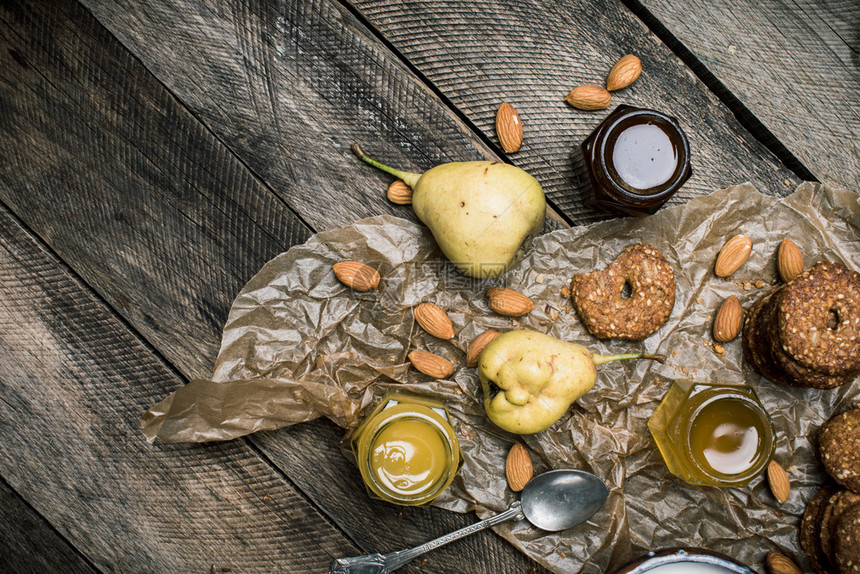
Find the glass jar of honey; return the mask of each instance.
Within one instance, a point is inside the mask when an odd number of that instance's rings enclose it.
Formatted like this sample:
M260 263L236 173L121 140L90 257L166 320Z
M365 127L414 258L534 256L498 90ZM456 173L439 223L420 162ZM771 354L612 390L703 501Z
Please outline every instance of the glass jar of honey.
M402 505L419 506L430 504L452 481L462 465L462 456L458 440L443 402L427 398L390 392L356 430L351 440L351 446L363 480L371 497Z
M607 210L626 215L647 215L655 213L686 181L691 174L689 141L675 118L654 110L620 105L588 136L581 146L591 185L593 203Z
M688 483L715 486L741 487L746 485L766 468L774 453L774 433L767 413L753 390L745 386L698 384L687 381L677 381L672 386L648 422L648 427L670 471Z

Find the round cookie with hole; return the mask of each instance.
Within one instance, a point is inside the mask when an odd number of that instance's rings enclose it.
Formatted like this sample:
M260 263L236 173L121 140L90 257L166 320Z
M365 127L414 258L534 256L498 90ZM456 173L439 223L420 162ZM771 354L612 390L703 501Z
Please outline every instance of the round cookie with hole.
M654 248L645 244L638 244L627 248L604 270L574 275L571 284L571 298L580 318L590 333L601 339L622 339L641 341L661 327L668 320L674 306L676 285L671 264Z

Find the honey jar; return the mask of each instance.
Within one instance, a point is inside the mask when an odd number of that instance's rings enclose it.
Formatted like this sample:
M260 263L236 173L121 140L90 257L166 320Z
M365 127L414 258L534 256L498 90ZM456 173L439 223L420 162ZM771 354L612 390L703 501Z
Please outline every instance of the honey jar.
M675 118L654 110L620 105L588 136L581 146L591 185L593 203L600 207L620 214L637 216L653 214L684 184L691 174L689 141Z
M407 394L389 393L356 430L351 440L351 446L363 480L370 496L396 504L411 506L428 505L449 486L462 465L462 456L459 443L442 401Z
M698 384L687 381L677 381L672 386L648 422L648 427L670 471L688 483L715 486L741 487L746 485L766 468L774 453L774 433L768 416L753 390L745 386Z

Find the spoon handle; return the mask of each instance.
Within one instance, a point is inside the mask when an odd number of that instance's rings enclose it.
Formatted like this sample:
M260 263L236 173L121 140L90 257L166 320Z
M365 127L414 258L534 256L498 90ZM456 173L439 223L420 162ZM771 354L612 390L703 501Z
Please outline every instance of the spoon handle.
M330 566L329 574L386 574L395 570L415 558L431 550L487 528L514 518L523 519L520 501L515 501L507 510L499 514L445 535L413 548L396 551L385 555L375 554L363 556L335 559Z

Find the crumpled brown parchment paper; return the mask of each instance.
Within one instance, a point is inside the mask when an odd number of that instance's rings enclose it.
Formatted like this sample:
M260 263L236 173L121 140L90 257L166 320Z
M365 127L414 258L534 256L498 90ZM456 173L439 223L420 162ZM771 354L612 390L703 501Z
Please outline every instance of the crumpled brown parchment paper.
M725 355L715 353L710 332L714 313L723 298L736 294L745 308L777 281L774 255L781 240L789 236L804 253L806 265L828 258L860 270L860 205L857 194L806 182L786 199L762 195L749 184L738 185L640 219L617 219L548 233L536 238L523 260L498 280L467 279L443 259L426 227L384 215L317 236L268 262L235 299L225 326L221 348L211 380L194 380L145 413L140 421L147 439L169 442L224 440L326 416L346 429L353 429L385 391L393 388L441 398L448 404L466 461L455 482L434 504L460 513L474 510L483 518L504 510L517 496L505 487L504 460L512 441L523 440L531 452L537 472L566 466L590 471L605 480L611 491L606 505L586 523L561 533L545 533L522 522L500 524L496 531L532 558L556 572L604 572L650 549L691 545L721 552L758 568L769 550L781 550L806 561L796 542L797 527L805 505L825 479L813 449L816 429L832 414L860 401L860 381L829 391L792 389L761 378L742 361L740 338L725 345ZM777 437L776 459L788 470L793 489L790 500L779 506L761 476L746 488L722 489L687 485L668 472L645 424L674 379L681 378L704 382L746 383L754 388L770 413ZM490 327L502 330L529 328L586 346L594 352L617 353L640 349L669 356L665 365L643 361L601 365L595 388L577 401L559 422L545 432L518 438L492 426L485 417L477 372L464 364L465 350L477 334ZM585 329L561 292L573 273L605 268L627 245L646 242L660 250L676 271L676 304L668 323L641 343L596 340ZM483 291L498 284L518 289L536 301L535 311L517 321L495 315L486 305ZM330 265L348 258L378 266L383 278L376 292L356 293L337 282ZM428 299L449 310L457 334L452 341L440 341L424 334L413 320L410 307ZM719 279L712 273L714 259L726 240L739 232L748 235L755 245L749 262L730 278ZM434 381L410 368L405 356L412 349L424 349L446 356L458 365L451 380Z

